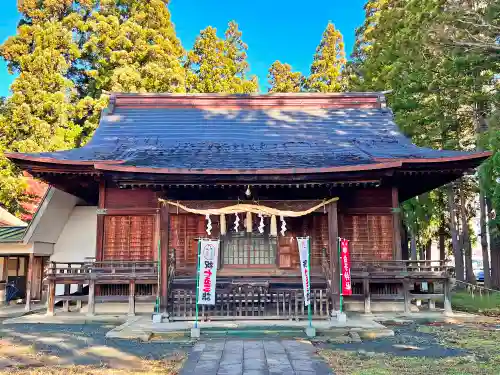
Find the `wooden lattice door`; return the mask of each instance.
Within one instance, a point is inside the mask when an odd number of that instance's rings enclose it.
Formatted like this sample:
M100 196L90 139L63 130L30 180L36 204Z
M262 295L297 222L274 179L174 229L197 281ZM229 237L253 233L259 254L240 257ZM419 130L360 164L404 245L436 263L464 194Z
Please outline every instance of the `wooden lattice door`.
M103 260L124 260L137 261L141 260L146 261L154 259L154 250L155 246L154 241L155 218L151 215L140 215L136 216L119 215L115 216L106 216L104 226Z

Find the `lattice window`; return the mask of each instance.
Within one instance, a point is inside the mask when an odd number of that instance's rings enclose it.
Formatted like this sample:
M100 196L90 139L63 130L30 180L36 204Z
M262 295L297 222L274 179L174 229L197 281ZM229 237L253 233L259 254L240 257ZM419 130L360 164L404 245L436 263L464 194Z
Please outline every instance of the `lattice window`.
M264 233L261 234L256 232L259 224L258 218L254 218L254 232L248 233L244 230L236 233L231 229L222 240L223 264L230 266L249 266L254 267L276 265L276 261L277 241L276 237L270 236L269 231L270 222L269 218L265 218L265 224Z
M106 216L104 226L103 260L130 260L134 261L145 260L153 260L154 256L154 218L152 215L132 216L121 215L119 216Z

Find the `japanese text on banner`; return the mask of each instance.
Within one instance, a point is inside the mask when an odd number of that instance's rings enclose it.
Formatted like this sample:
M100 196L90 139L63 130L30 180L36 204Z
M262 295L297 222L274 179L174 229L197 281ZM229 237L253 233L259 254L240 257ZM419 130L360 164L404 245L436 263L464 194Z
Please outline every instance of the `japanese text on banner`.
M344 239L341 239L340 244L340 250L341 248L340 255L341 260L340 265L341 265L342 285L342 292L341 290L342 295L352 295L351 271L350 264L350 256L348 246L348 240Z
M219 244L219 240L200 240L200 261L198 289L198 304L207 305L215 305L215 296L216 276L218 260Z
M301 270L302 279L303 283L304 295L304 305L307 306L310 304L310 284L309 271L310 273L309 264L309 238L297 238L299 250Z

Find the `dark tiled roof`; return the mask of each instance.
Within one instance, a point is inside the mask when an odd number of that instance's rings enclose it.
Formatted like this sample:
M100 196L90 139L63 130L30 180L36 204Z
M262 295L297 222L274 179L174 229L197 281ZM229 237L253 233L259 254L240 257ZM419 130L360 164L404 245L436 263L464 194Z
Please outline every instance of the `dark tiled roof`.
M91 141L82 148L66 151L29 155L34 157L79 162L120 160L124 166L199 170L208 169L228 170L237 169L251 170L256 169L314 168L376 164L382 159L434 159L469 155L468 153L455 151L440 151L416 146L399 132L390 109L376 108L300 108L296 109L256 108L232 108L225 109L192 107L182 108L145 108L116 106L112 114L103 113L100 124Z
M19 242L23 240L24 234L26 230L26 226L21 227L11 226L0 226L0 243L3 242Z

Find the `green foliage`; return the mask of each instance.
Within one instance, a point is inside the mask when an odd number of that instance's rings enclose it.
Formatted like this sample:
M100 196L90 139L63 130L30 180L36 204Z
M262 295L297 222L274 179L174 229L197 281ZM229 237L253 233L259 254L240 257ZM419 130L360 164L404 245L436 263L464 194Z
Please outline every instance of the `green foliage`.
M184 56L184 51L174 29L167 6L168 0L153 0L149 1L137 0L102 0L98 9L92 13L82 26L82 31L89 35L82 47L83 59L87 68L82 73L85 92L93 97L98 97L103 91L126 92L184 92L185 73L180 60Z
M299 72L293 72L291 66L288 64L284 64L279 61L275 61L271 66L269 70L268 76L270 85L269 92L274 93L283 93L300 92L303 81L303 75Z
M18 75L11 87L12 95L0 103L0 204L17 213L21 211L21 202L27 199L24 182L19 170L5 158L4 152L37 152L69 149L85 144L97 126L101 110L108 104L107 92L206 92L247 93L256 92L258 88L256 77L248 77L247 46L241 39L242 34L235 22L230 22L224 38L218 38L214 29L210 27L202 31L193 48L187 57L173 26L166 0L20 0L18 7L21 17L17 32L0 47L0 54L7 62L10 72Z
M321 40L316 50L311 67L309 76L305 82L305 90L311 92L340 92L345 90L345 81L342 72L346 63L346 59L342 34L336 29L332 23L328 23Z
M10 70L19 74L11 86L12 96L5 101L0 116L0 161L1 172L0 193L0 202L16 213L20 211L19 200L25 198L23 180L19 178L19 171L7 161L3 155L3 151L28 152L49 151L73 147L82 130L75 120L75 106L79 105L73 82L67 78L70 67L81 55L72 35L71 23L66 23L72 2L46 2L44 7L38 8L31 2L22 2L19 9L24 12L17 35L9 38L0 48L0 53L7 62Z
M500 316L500 292L487 293L483 292L480 296L478 289L472 293L466 290L454 292L451 299L452 303L453 310L463 311L473 313L479 313L491 316Z
M248 70L247 53L248 46L241 39L242 34L235 22L231 20L225 33L225 38L221 39L217 35L216 29L210 26L201 31L195 42L192 50L188 52L186 65L187 73L186 91L192 93L232 93L236 94L251 93L257 92L258 88L257 78L254 76L248 79L246 76Z
M477 132L481 119L488 116L492 101L492 84L498 69L492 58L486 58L476 51L460 49L443 42L441 30L452 29L456 31L455 39L469 31L456 24L457 12L443 0L369 0L365 6L366 14L365 24L358 29L354 53L346 71L349 89L353 91L375 91L390 90L389 103L395 114L396 121L404 133L412 138L413 142L419 145L440 149L473 150L477 147ZM450 220L439 194L432 194L404 204L407 226L418 230L420 242L435 235L441 217ZM476 193L471 186L468 196L472 197ZM463 10L466 2L458 7Z

